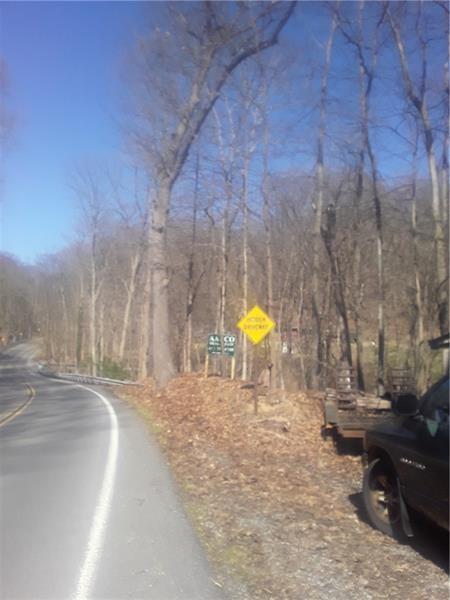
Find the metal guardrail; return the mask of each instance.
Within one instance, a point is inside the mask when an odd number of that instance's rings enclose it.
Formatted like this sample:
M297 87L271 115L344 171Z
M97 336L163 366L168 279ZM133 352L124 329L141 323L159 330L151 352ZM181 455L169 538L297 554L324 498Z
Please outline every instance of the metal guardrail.
M38 364L37 369L37 373L44 376L63 380L72 381L78 383L85 383L95 385L119 385L138 386L142 386L143 384L136 382L125 380L118 380L102 377L98 377L82 374L66 373L62 373L50 371Z

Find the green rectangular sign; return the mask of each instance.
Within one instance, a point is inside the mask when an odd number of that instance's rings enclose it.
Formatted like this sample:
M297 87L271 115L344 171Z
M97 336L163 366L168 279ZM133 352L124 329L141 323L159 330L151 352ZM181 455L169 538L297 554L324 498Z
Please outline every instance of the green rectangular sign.
M232 357L235 355L236 339L236 335L232 334L225 334L223 337L223 353L227 356Z
M209 334L208 336L207 349L208 354L213 355L222 354L222 343L221 336L218 334Z

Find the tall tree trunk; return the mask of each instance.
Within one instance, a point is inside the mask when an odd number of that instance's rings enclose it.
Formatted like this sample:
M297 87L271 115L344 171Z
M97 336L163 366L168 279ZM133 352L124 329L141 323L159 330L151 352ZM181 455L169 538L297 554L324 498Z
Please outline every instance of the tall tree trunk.
M203 5L205 12L202 16L205 25L198 48L198 61L193 70L186 97L179 107L176 124L162 141L157 174L158 193L153 212L152 243L154 264L153 273L153 287L154 306L153 323L154 373L158 386L164 386L176 373L172 358L170 344L169 307L166 236L167 215L170 207L170 197L172 187L178 178L187 159L191 148L221 94L222 89L235 69L248 59L277 44L279 35L294 12L296 2L285 2L280 11L277 4L270 8L263 7L265 13L271 16L269 28L255 24L260 22L252 19L252 25L242 28L238 46L234 35L230 35L235 25L230 22L224 23L224 32L230 28L226 35L222 35L217 23L222 15L215 15L215 3L208 2ZM184 17L184 22L189 26Z
M282 351L282 341L281 332L285 319L284 314L288 288L291 276L291 270L294 263L294 258L291 254L286 272L280 294L279 301L279 307L278 316L276 320L278 331L271 331L272 338L270 341L270 361L272 366L271 379L270 383L271 387L285 390L285 383L283 370ZM284 329L287 333L287 341L290 343L292 332L292 312L288 319L289 329ZM270 313L271 318L275 318L275 306L273 304Z
M361 312L364 296L361 272L362 267L361 254L360 226L361 224L361 205L363 197L364 185L365 145L365 127L364 123L365 109L365 89L363 73L360 70L360 93L359 97L360 103L360 118L361 126L356 178L356 184L354 208L355 221L354 222L354 235L353 254L354 258L353 267L354 320L355 325L356 345L356 366L358 389L365 391L363 344L363 335L361 319Z
M444 97L446 110L445 109L444 128L444 136L442 150L441 198L441 210L445 239L449 239L448 223L449 215L449 162L448 157L450 126L449 128L450 108L450 92L449 69L449 61L448 57L444 65L445 79L445 93ZM447 37L449 34L447 26ZM448 272L448 262L447 264L447 274ZM449 45L449 52L450 50L450 43Z
M215 326L215 333L219 330L220 317L221 295L220 291L221 287L221 272L222 250L221 241L218 240L218 234L215 220L211 212L211 206L207 207L206 214L210 226L209 231L209 243L212 268L214 269L214 276L211 277L215 284L210 287L215 290L214 291L211 303L215 303L216 310L214 326Z
M172 357L171 346L171 331L169 317L169 280L166 249L167 223L170 202L171 186L170 182L161 177L152 213L151 236L152 269L153 323L152 331L153 361L153 370L158 387L164 386L175 376L176 372Z
M334 204L329 204L327 211L327 218L326 229L324 226L321 231L325 246L329 257L333 294L340 324L340 341L341 353L340 360L352 367L352 357L350 333L349 329L348 314L346 305L343 281L342 275L340 271L339 263L335 246L336 232L336 216Z
M105 356L104 357L105 339L104 317L105 309L105 303L101 300L100 306L98 322L98 362L103 375L104 362Z
M322 341L323 346L322 355L324 358L324 378L326 385L330 385L330 378L329 376L331 364L332 352L334 336L334 329L333 325L335 310L332 312L332 305L334 305L334 309L336 309L336 303L332 302L333 292L333 277L330 264L328 260L328 267L329 267L323 277L323 285L322 304L321 311L326 319Z
M91 369L91 373L93 376L97 376L97 350L96 327L96 300L97 280L96 275L95 252L95 233L92 245L91 264L91 278L90 301L90 347Z
M443 229L444 243L448 245L450 236L449 227L449 214L450 210L449 191L449 161L448 157L449 141L450 84L449 77L449 59L447 54L447 59L444 66L445 72L445 103L446 109L444 123L444 135L442 151L441 198L441 210ZM449 273L449 261L450 257L448 251L445 254L445 268L447 295L446 299L445 310L447 313L447 317L441 325L441 330L449 327L448 320L448 312L449 308L448 303L449 281L448 279ZM444 368L445 370L449 360L449 351L447 350L443 354ZM450 40L447 20L447 38Z
M267 312L271 318L275 318L274 311L273 276L273 256L272 229L270 205L269 178L269 169L268 165L269 157L269 131L267 115L267 106L265 106L264 127L264 138L263 142L264 146L263 157L263 182L262 186L263 200L263 221L265 234L266 266L267 288L266 306ZM281 356L281 330L282 324L281 317L283 297L280 300L280 313L276 329L272 331L268 339L269 343L271 369L270 384L271 388L279 388L284 389ZM265 89L265 101L267 98L267 92Z
M385 346L384 298L384 262L382 210L378 182L378 177L376 161L371 144L369 130L369 102L374 80L378 54L378 32L381 25L382 19L377 22L374 32L374 37L371 48L371 64L367 62L365 57L366 47L363 23L363 15L365 4L364 0L360 4L358 22L358 33L356 38L341 25L342 32L347 41L355 47L357 53L359 65L361 126L362 138L364 142L363 146L367 152L371 168L373 201L374 205L376 231L377 261L378 315L378 349L377 372L377 388L379 396L384 394Z
M424 339L424 322L421 285L419 263L419 249L417 227L417 191L416 187L417 177L417 166L416 168L418 146L417 139L416 140L413 156L412 190L411 193L411 233L413 248L413 261L414 283L415 309L414 346L417 354L419 348Z
M118 354L119 361L123 362L125 353L125 349L129 324L131 307L134 298L139 270L141 262L140 249L138 249L132 259L130 279L129 283L123 282L126 290L126 300L122 322L122 326Z
M226 151L224 139L222 132L222 126L218 112L214 108L213 112L216 123L216 132L219 148L221 168L224 180L225 192L225 204L222 222L221 241L220 275L219 288L219 298L216 330L222 335L225 333L225 321L227 304L228 286L229 235L231 213L233 193L232 171L234 167L234 157L235 151L232 145L234 140L234 131L232 119L232 113L227 102L228 115L229 135L231 135L231 151ZM221 359L221 371L223 367L223 362Z
M354 237L353 254L354 258L353 265L353 293L354 313L356 344L356 373L358 388L363 391L366 389L364 374L364 356L363 333L361 318L361 310L364 297L361 273L361 252L360 229L360 210L363 192L364 160L364 150L362 149L360 153L358 168L355 199L355 210Z
M386 12L394 37L399 57L406 94L421 121L424 135L425 146L431 182L432 193L431 198L432 213L434 225L434 242L436 261L437 284L436 295L438 310L438 320L441 334L448 332L448 300L447 287L448 283L447 262L448 242L446 238L442 212L433 128L431 124L425 93L427 66L426 42L418 29L418 36L421 44L422 72L420 91L416 94L411 78L408 63L399 25L392 16L388 7Z
M441 189L441 210L443 225L445 239L448 240L449 234L448 228L449 224L448 220L449 216L449 164L448 157L449 135L448 124L445 130L445 134L443 146L442 160ZM448 270L448 263L447 265L447 272Z
M249 157L246 155L244 159L243 172L243 221L242 225L243 229L242 246L243 278L242 314L245 316L249 310L248 303L248 289L249 285L248 260L248 184ZM242 379L245 380L248 378L248 337L244 334L242 338Z
M148 373L148 367L150 343L152 333L151 330L151 322L150 318L151 314L150 310L151 298L151 291L152 269L151 270L150 244L147 245L147 258L145 279L142 302L142 317L141 340L139 350L139 375L139 379L143 379L147 377ZM149 228L149 236L150 234L150 226Z
M199 170L199 154L197 151L195 171L195 178L193 204L191 243L188 265L187 296L186 309L186 315L185 330L183 348L183 370L188 373L192 371L192 347L193 327L192 318L193 314L194 292L194 267L195 251L197 236L197 222L198 200Z
M84 288L83 275L81 272L80 277L80 292L77 313L77 322L76 345L76 362L77 370L79 370L83 359L83 347L84 315L84 309L83 305L84 299Z
M297 350L299 355L300 373L301 389L307 389L307 384L305 370L303 347L302 341L300 339L300 325L303 321L304 305L304 290L305 286L304 275L304 266L302 265L300 272L299 293L299 297L297 311L297 327L299 342Z
M47 333L46 338L47 346L46 353L48 359L53 360L55 359L54 329L54 323L53 316L50 309L51 303L49 295L47 295L47 328L46 326Z
M441 210L443 226L443 232L444 242L447 246L450 238L449 231L449 214L450 210L449 193L449 163L448 159L449 137L449 61L447 58L446 67L446 92L447 110L446 117L442 159L442 175L441 198ZM445 270L446 282L445 287L447 288L446 303L442 302L442 311L446 313L440 318L440 329L449 331L448 314L449 306L448 302L449 282L449 261L450 257L448 251L445 254ZM448 368L449 360L449 349L443 351L443 366L444 370Z
M232 195L231 184L227 179L226 184L226 203L222 221L221 242L221 257L220 280L220 292L218 330L221 335L223 335L225 331L225 320L227 300L228 265L229 255L229 246L228 241L231 204Z
M61 298L62 309L63 317L63 331L61 340L62 346L62 355L63 363L65 364L69 355L69 338L70 340L69 324L65 291L62 284L59 289Z
M443 223L443 214L441 210L441 204L439 190L439 180L435 154L432 142L431 127L426 142L427 154L432 186L432 210L434 225L434 235L435 247L437 280L437 292L438 318L440 330L442 335L448 332L448 301L447 294L448 276L446 262L447 264L448 241L446 238Z
M192 365L192 350L193 328L192 318L193 304L193 297L192 290L188 288L186 311L187 311L184 334L183 345L183 371L186 373L191 373L193 368Z
M312 312L315 328L313 350L316 363L314 367L312 381L315 388L321 387L323 370L322 316L320 312L320 260L321 238L324 185L324 141L326 121L326 105L328 93L328 77L334 36L337 24L336 17L334 14L325 50L325 61L323 69L321 84L319 116L319 127L317 143L316 184L315 202L313 208L315 213L313 231L312 266L311 299Z
M371 166L372 176L372 186L376 225L377 269L378 307L378 358L377 381L377 392L379 396L383 396L385 392L385 332L384 309L385 296L384 267L383 228L381 203L378 186L378 179L376 161L371 145L367 128L367 137L366 141L368 154Z
M359 234L359 210L356 213L356 221L358 225L355 225L355 242L354 249L353 280L354 308L354 316L356 343L356 366L358 389L365 391L365 385L364 368L363 335L361 317L361 309L364 297L361 274L361 252Z

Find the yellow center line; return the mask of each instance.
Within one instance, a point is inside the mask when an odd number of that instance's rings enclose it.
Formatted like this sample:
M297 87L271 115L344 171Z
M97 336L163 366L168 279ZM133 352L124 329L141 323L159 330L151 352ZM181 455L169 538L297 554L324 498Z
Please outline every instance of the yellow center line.
M21 405L7 416L0 419L0 427L4 426L15 418L19 415L29 406L36 395L35 389L31 385L25 384L28 389L29 398Z

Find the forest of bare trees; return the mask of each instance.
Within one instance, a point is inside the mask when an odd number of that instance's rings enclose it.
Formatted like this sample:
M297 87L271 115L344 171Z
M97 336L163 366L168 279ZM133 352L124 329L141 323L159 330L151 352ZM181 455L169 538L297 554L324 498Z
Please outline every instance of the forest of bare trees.
M410 366L421 389L442 365L433 364L425 341L448 330L448 135L448 5L438 2L360 2L341 3L249 2L211 2L160 4L160 22L130 50L124 87L127 109L123 119L125 155L123 169L81 162L68 181L78 209L79 220L73 242L56 254L42 257L34 266L24 265L11 255L0 255L0 334L4 342L13 337L43 337L46 360L88 372L137 379L152 375L161 386L177 373L202 370L207 334L237 332L236 323L256 303L266 310L278 325L263 344L253 347L241 334L237 355L237 377L256 379L264 366L273 365L276 385L324 388L333 376L334 366L343 361L355 367L360 388L384 392L390 367ZM312 20L318 23L314 50L303 45L300 33ZM226 372L228 367L219 361L216 367Z

